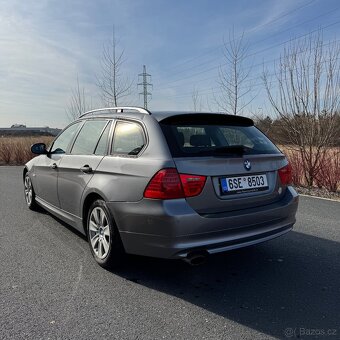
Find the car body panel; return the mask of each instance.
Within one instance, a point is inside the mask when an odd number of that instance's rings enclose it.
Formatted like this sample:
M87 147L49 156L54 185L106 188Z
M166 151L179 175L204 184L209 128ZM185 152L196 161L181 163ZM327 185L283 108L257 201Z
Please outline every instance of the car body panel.
M79 217L81 216L81 198L86 187L94 175L99 164L105 156L89 155L71 155L67 154L63 156L58 168L58 194L61 209ZM92 168L92 172L88 173L84 173L80 168L86 165Z
M279 189L280 185L278 180L277 169L284 167L287 163L283 154L276 155L250 155L234 158L222 157L216 158L212 157L196 158L175 158L174 160L177 168L180 173L185 173L208 176L202 193L198 196L187 198L188 204L200 213L212 213L222 211L227 211L236 210L264 205L274 202L279 199ZM257 174L266 174L268 182L268 189L263 191L249 192L227 195L222 195L220 187L220 178L224 178L230 176L247 176ZM249 160L252 166L250 171L247 171L244 166L244 160Z
M48 202L44 200L39 197L36 197L37 203L52 214L59 218L61 220L70 225L76 229L80 232L85 235L85 231L83 227L82 219L78 216L71 214L68 212L58 207L54 206Z
M52 155L40 155L33 164L34 168L34 174L32 180L37 196L57 207L60 207L60 204L58 196L58 189L57 185L58 177L58 167L60 163L63 156L62 154L56 154ZM55 164L55 168L51 167Z
M97 190L103 192L107 201L124 202L135 202L142 199L145 188L153 175L159 170L165 167L174 167L175 165L172 159L167 160L148 158L143 155L137 158L127 157L105 156L96 170L96 175L91 180L88 185L88 186L86 195Z
M238 243L241 247L244 242L249 242L251 237L254 244L273 237L277 234L283 233L290 230L295 222L295 216L298 204L298 195L292 187L288 187L285 193L279 201L259 208L246 209L220 214L200 215L190 207L184 199L162 201L144 199L140 202L128 204L113 202L109 202L108 205L118 225L124 246L127 252L135 254L172 258L185 257L189 252L204 249L213 253L223 249L229 245L236 249Z

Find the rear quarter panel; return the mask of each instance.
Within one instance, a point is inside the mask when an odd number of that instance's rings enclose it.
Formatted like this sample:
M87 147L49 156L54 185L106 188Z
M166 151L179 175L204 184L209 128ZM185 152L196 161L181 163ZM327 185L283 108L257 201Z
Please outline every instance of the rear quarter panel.
M157 121L149 115L145 115L141 123L145 131L147 142L146 146L138 156L115 156L113 155L105 156L96 170L94 175L83 193L82 203L90 193L96 193L103 197L104 201L119 202L137 202L143 198L144 191L150 179L154 176L156 172L163 168L175 166L163 133Z

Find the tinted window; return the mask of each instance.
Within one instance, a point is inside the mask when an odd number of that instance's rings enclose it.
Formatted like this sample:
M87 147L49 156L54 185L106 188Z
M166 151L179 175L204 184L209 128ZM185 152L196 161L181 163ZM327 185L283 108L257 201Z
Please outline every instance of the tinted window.
M231 125L223 124L214 124L214 120L203 122L196 124L194 118L191 124L187 121L181 122L160 123L166 138L172 154L174 157L197 156L238 156L242 154L248 155L253 154L262 154L281 153L276 147L265 135L252 125L239 125L235 124Z
M71 151L71 154L88 155L93 154L98 142L104 127L107 123L107 121L91 120L85 123L82 128L76 139Z
M243 129L239 127L238 128L234 127L220 127L220 129L229 145L242 145L246 146L250 148L254 148L254 143L251 139L252 135L254 137L255 132L251 131L253 132L247 134L247 129ZM251 130L254 130L252 126Z
M113 142L112 153L116 154L131 155L137 155L141 150L145 144L145 139L142 127L139 124L131 122L118 122L115 129Z
M104 131L101 136L95 152L96 155L105 155L107 151L108 140L109 132L110 132L111 122L106 126L106 127Z
M81 121L70 126L60 134L54 142L50 151L50 152L57 153L65 153L70 143L73 139L81 123Z

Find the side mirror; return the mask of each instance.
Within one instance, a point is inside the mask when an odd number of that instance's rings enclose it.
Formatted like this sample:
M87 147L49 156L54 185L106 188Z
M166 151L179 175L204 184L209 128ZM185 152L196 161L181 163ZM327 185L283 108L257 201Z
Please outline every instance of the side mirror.
M38 154L38 155L42 154L46 154L48 153L46 149L46 145L43 143L36 143L31 146L31 152L34 154Z

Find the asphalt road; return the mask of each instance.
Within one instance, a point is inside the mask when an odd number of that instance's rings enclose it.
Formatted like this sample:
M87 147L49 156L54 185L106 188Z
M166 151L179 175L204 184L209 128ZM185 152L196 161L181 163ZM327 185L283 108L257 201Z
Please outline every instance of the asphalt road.
M152 259L131 256L124 270L117 273L103 270L92 259L87 242L83 237L48 214L31 212L25 207L20 167L0 167L0 339L231 339L257 339L298 337L311 340L317 333L321 339L340 339L340 203L311 198L301 197L297 223L294 231L282 237L260 245L211 257L207 263L198 267L191 267L184 262Z

